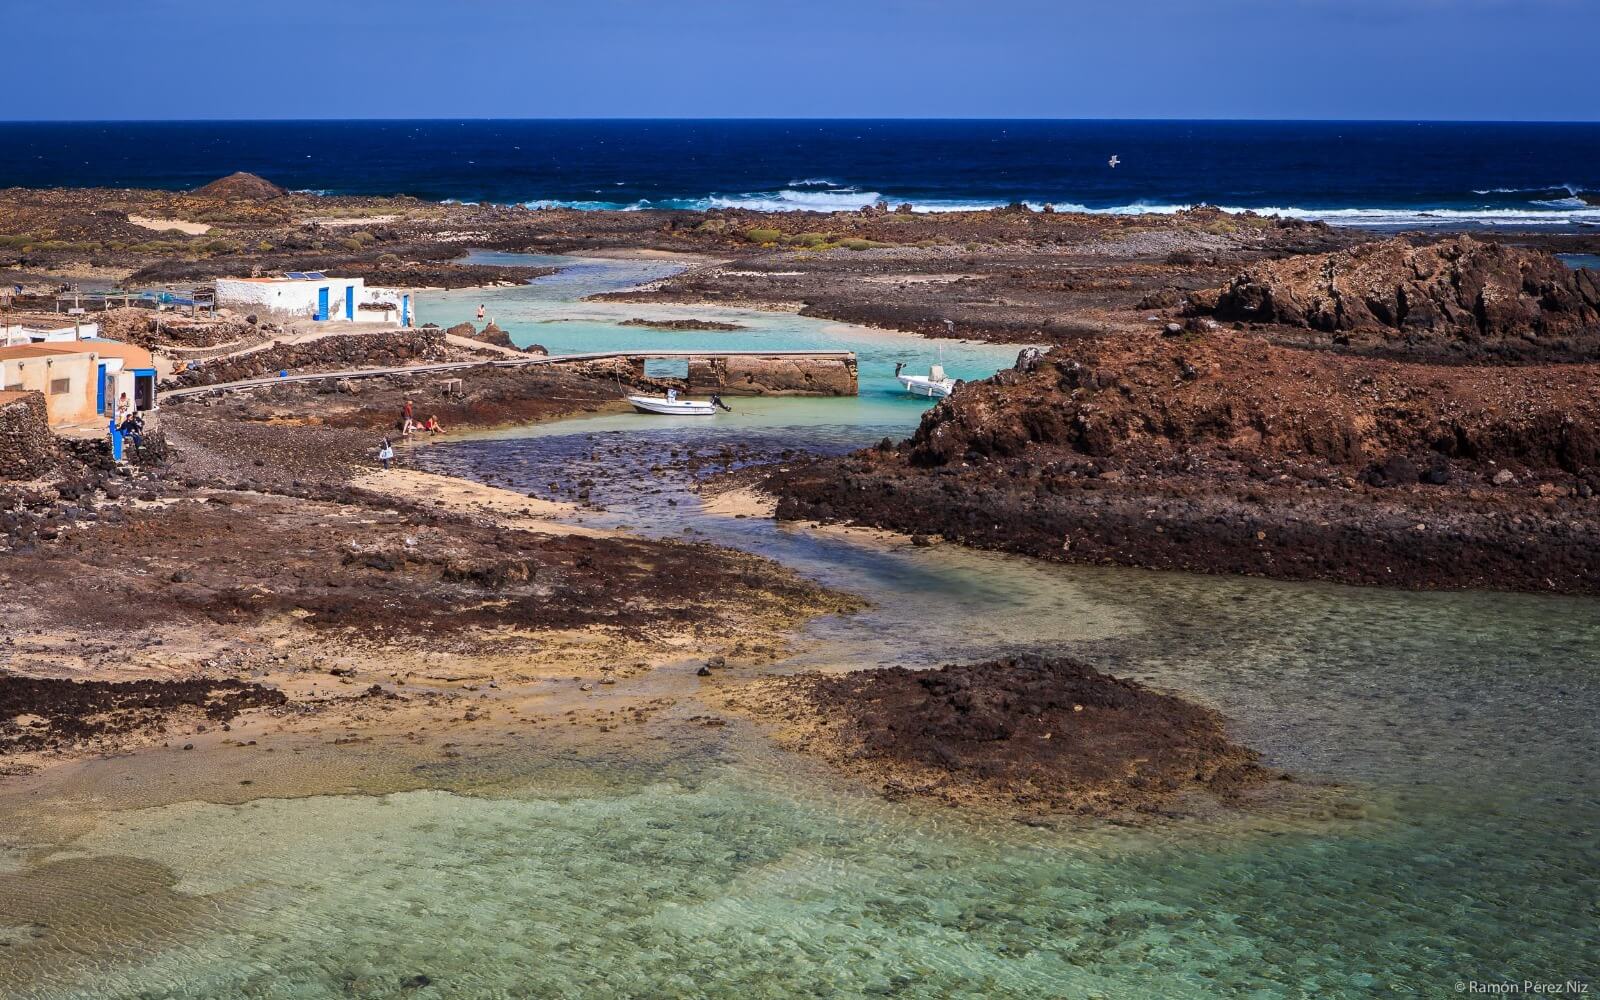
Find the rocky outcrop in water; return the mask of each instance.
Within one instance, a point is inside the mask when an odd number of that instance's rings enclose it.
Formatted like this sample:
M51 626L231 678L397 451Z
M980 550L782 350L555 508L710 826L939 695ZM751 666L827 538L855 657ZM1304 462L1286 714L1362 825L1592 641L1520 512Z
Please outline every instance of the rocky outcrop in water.
M1399 238L1325 254L1302 256L1253 265L1222 288L1190 296L1191 310L1221 319L1301 328L1332 334L1336 343L1351 343L1414 353L1494 354L1517 357L1571 353L1600 357L1600 279L1593 272L1569 269L1552 256L1462 236L1419 247Z
M445 331L448 335L474 340L500 347L515 350L519 349L512 341L508 332L501 328L491 320L480 332L470 322L464 322L449 328Z
M742 324L702 319L687 319L655 320L643 318L631 318L621 322L619 326L630 327L640 327L659 330L678 331L736 331L748 328Z
M996 661L918 670L899 668L802 675L758 682L729 696L731 705L784 725L780 739L880 785L891 798L916 797L1031 814L1051 812L1115 815L1163 808L1187 793L1205 792L1229 801L1271 777L1253 752L1228 740L1222 718L1210 710L1065 658L1025 655Z
M1063 561L1412 587L1600 591L1600 364L1496 367L1415 364L1276 346L1258 337L1219 329L1207 334L1180 329L1178 335L1109 338L1054 352L984 382L968 384L928 412L909 442L791 467L771 476L780 518L856 522Z
M1257 337L1221 330L1175 337L1113 338L1055 351L1028 372L1014 370L968 387L926 415L910 444L909 457L919 465L945 465L970 457L1015 455L1032 445L1066 448L1086 456L1120 458L1170 457L1197 449L1220 449L1237 456L1304 457L1355 470L1393 453L1412 455L1424 466L1430 454L1482 469L1494 461L1572 475L1600 463L1600 365L1571 365L1550 369L1443 366L1397 363L1277 347Z

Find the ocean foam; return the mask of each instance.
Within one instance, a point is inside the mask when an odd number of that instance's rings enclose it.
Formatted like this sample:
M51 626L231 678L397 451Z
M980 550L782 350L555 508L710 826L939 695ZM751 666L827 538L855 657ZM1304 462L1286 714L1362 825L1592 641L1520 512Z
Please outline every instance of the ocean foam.
M829 188L820 190L787 188L779 191L728 195L714 195L707 199L707 206L713 208L732 208L771 212L797 210L830 212L835 211L854 211L882 200L883 196L875 191L863 191L853 188Z
M1230 215L1247 213L1352 226L1545 225L1600 225L1600 206L1590 205L1575 195L1567 198L1531 201L1526 208L1487 207L1391 208L1362 207L1310 208L1295 206L1216 206ZM634 211L650 209L688 210L733 209L762 212L810 211L819 212L852 212L881 201L894 205L909 201L916 213L944 213L993 210L1009 203L991 199L962 199L916 200L875 191L836 187L819 190L788 188L777 191L711 195L707 197L624 202L595 200L540 200L525 202L526 207ZM1065 200L1049 202L1059 212L1114 216L1171 215L1195 208L1195 204L1135 202L1110 206L1090 206ZM1032 199L1022 203L1038 212L1047 202Z

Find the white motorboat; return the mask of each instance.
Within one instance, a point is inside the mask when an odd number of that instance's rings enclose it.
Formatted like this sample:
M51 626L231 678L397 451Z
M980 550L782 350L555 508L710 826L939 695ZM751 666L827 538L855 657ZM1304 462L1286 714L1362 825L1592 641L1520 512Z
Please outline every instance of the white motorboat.
M638 412L667 415L693 415L700 416L715 415L716 405L711 402L685 400L672 397L657 397L633 395L626 395L626 399Z
M901 372L903 365L897 365L896 378L905 388L912 395L930 398L943 398L949 396L957 384L957 380L947 376L941 364L931 365L927 375L908 375Z

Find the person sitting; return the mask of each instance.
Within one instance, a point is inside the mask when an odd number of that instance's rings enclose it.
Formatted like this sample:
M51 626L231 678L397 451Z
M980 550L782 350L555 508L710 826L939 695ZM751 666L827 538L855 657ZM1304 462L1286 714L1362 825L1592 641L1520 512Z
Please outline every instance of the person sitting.
M131 438L135 449L142 449L142 435L144 424L142 414L135 411L119 427L120 432L125 436Z
M435 435L444 433L444 429L439 423L436 415L430 415L423 427L426 430Z

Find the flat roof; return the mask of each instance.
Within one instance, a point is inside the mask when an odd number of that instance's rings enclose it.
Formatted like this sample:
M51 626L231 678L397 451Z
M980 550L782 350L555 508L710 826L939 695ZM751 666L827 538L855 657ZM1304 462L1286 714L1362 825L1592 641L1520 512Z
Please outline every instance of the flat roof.
M89 355L97 353L93 348L59 346L47 343L29 344L0 348L0 360L66 356L77 355ZM80 340L74 344L82 344Z
M89 345L87 349L92 350L102 357L114 357L132 363L134 367L150 367L153 363L152 352L137 345L97 337L95 338L84 338L76 343Z
M363 279L355 278L341 278L333 277L317 272L302 273L298 272L293 272L287 275L273 276L218 278L217 281L227 281L257 283L319 283L331 281L357 281Z

